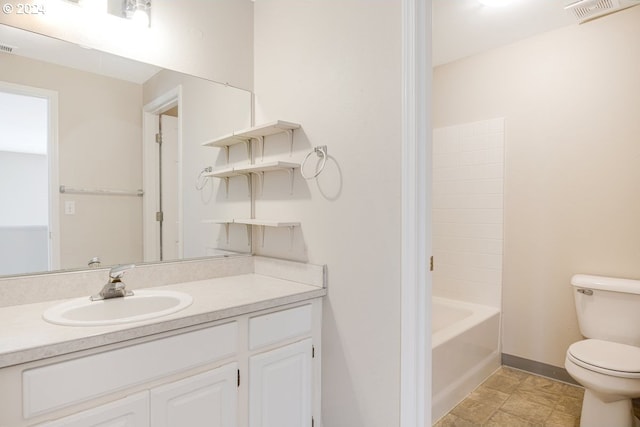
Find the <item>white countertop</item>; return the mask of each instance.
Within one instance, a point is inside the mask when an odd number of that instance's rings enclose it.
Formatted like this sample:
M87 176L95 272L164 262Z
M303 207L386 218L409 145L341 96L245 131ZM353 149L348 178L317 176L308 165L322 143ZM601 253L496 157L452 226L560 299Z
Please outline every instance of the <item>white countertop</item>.
M0 308L0 368L124 341L209 322L319 297L326 295L326 288L276 278L258 274L242 274L238 275L190 282L146 289L176 290L190 294L193 298L193 304L181 311L159 318L127 324L107 326L63 326L51 324L42 319L42 314L45 310L66 300L59 300L12 306Z

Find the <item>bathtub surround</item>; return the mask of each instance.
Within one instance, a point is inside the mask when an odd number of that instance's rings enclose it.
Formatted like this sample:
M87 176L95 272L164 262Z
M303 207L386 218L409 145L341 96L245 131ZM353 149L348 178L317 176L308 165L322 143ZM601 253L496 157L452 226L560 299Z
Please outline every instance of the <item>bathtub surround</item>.
M487 120L434 129L433 162L433 250L434 256L433 295L500 308L502 293L503 204L504 132L505 120L501 118Z
M433 129L433 251L434 257L432 317L433 321L432 347L433 367L432 394L432 417L434 421L449 410L475 388L492 372L500 366L500 317L502 290L503 201L504 118L498 118Z
M638 218L640 214L638 152L640 105L637 101L640 88L637 72L640 62L640 45L631 41L640 39L640 7L634 7L579 26L571 26L534 37L495 50L434 68L434 127L442 127L494 117L507 117L505 153L505 232L503 290L503 353L557 367L563 366L567 347L580 338L570 283L571 276L577 272L632 278L640 278L640 263Z

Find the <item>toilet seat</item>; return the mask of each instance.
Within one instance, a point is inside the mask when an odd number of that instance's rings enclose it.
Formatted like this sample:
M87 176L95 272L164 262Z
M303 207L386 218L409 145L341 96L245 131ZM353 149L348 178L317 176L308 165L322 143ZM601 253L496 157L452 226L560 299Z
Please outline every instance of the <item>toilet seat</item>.
M633 379L640 378L640 347L606 341L595 339L587 339L575 343L570 346L567 352L567 358L577 365L589 370L600 373L613 376Z

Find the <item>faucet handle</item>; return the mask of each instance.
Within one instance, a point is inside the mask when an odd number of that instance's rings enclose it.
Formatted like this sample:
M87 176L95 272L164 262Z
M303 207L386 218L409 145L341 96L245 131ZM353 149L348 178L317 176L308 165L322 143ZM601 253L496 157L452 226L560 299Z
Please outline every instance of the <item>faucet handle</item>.
M135 264L127 264L125 265L118 265L111 268L109 272L110 281L119 281L119 279L123 276L125 272L135 267Z

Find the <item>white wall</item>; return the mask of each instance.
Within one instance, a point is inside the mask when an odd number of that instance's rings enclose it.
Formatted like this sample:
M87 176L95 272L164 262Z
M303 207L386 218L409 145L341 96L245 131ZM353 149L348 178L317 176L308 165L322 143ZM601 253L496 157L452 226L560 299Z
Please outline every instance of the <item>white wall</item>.
M213 1L191 0L153 0L151 12L151 27L139 28L128 21L105 13L94 14L70 2L63 0L47 0L45 4L45 14L25 15L0 13L0 22L46 35L173 70L206 78L250 90L253 83L253 14L253 2L249 0L217 0ZM19 4L24 2L11 0L3 3Z
M433 275L433 295L501 308L502 286L503 225L504 119L499 118L434 129L433 144L433 253L435 264Z
M300 123L303 129L295 132L294 153L290 158L286 140L280 137L266 138L267 157L300 162L313 146L327 145L331 159L318 180L303 181L297 171L293 194L289 194L288 175L276 172L265 176L264 193L256 195L256 217L301 220L301 228L295 231L293 248L286 230L268 230L264 247L258 246L259 253L307 260L312 263L328 265L329 290L323 312L323 424L328 427L386 427L399 425L400 389L400 286L401 206L401 3L397 1L355 1L341 2L280 0L258 0L255 4L255 72L256 120L257 124L280 119Z
M436 68L434 72L434 126L438 127L495 117L506 117L505 198L505 231L503 303L503 352L509 354L557 366L563 366L566 348L579 337L570 279L575 272L640 278L640 237L639 158L640 112L638 71L640 67L640 7L635 7L594 21L554 31L476 56Z

